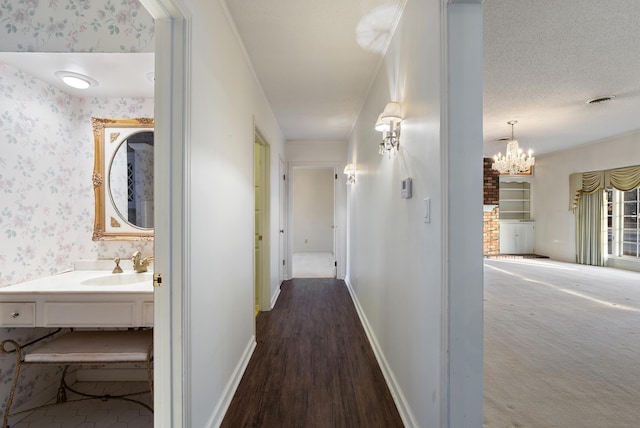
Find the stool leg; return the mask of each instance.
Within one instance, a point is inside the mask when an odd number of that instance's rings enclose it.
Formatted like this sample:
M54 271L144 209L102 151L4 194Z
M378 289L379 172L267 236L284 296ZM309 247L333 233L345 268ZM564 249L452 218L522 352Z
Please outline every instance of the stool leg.
M152 401L152 406L153 404L154 389L153 380L153 375L154 377L153 368L153 344L151 344L148 351L147 360L147 373L149 385L150 392Z
M17 355L16 362L12 383L4 414L3 419L3 423L2 428L9 428L8 422L10 411L14 398L15 392L20 374L21 369L22 365L22 355L18 343L11 340L5 342L12 342L15 347L16 357ZM4 351L4 341L2 350Z
M62 374L59 387L58 390L56 399L56 403L63 403L67 401L66 391L66 387L65 378L68 367L68 365L65 365Z

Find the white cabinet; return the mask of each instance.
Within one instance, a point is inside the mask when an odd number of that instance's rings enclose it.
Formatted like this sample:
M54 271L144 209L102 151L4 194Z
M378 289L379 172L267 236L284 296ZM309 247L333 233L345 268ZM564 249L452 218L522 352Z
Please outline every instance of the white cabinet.
M23 302L18 301L14 302L0 302L0 326L5 327L35 327L35 303L31 302Z
M532 254L534 251L535 221L518 221L500 220L500 254Z
M0 288L0 327L153 327L153 287L151 279L143 283L115 285L97 285L96 279L112 277L111 271L95 270L73 271Z

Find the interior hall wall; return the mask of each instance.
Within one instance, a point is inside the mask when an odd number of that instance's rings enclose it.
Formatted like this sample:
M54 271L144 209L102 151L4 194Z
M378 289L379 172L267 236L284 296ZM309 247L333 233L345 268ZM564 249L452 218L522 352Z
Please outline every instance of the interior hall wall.
M546 155L537 155L532 187L532 199L536 200L532 207L532 215L536 222L536 253L546 255L553 259L575 263L575 216L569 208L569 175L573 173L603 170L627 166L640 165L640 131L615 137L579 146L575 148Z
M293 170L292 179L292 204L293 212L292 218L293 252L326 252L333 253L334 215L334 168L298 168Z
M441 71L440 2L409 0L378 73L371 87L349 141L348 161L357 165L356 182L348 187L348 256L347 279L393 380L405 414L407 426L441 427L441 371L443 263L442 175L441 116ZM378 115L389 101L401 102L404 117L399 152L390 156L377 154L381 135L373 129ZM413 193L412 199L401 199L401 180L412 177ZM431 200L430 223L425 223L425 197Z
M189 86L186 96L189 101L190 111L187 133L189 137L186 168L189 177L188 204L185 209L190 232L187 243L189 283L184 285L188 292L188 310L186 314L191 347L185 350L187 370L184 381L185 390L189 397L189 407L184 410L192 427L215 427L220 423L237 382L255 344L254 279L254 133L256 126L270 146L270 214L271 292L276 292L278 285L278 256L279 159L284 157L284 141L281 132L249 61L233 23L222 1L183 0L184 12L189 18L190 47L187 66Z

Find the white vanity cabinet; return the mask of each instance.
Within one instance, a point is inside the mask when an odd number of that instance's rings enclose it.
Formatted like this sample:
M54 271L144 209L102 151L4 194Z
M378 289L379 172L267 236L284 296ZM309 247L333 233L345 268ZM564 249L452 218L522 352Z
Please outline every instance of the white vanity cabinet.
M152 282L122 285L83 285L82 282L88 278L110 275L108 271L73 271L67 273L0 288L0 327L91 327L95 328L106 327L149 327L153 325L153 287Z
M0 302L0 326L5 327L35 327L35 302L11 301L13 302Z

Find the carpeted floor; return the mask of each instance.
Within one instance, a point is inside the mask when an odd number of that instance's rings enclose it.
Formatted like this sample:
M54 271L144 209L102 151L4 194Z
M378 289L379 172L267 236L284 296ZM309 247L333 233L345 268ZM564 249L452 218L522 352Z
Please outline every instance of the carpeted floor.
M292 267L292 272L293 278L336 278L335 258L333 254L329 252L293 252Z
M542 259L500 260L485 260L484 347L484 427L540 427L577 428L640 427L640 273L563 263Z

